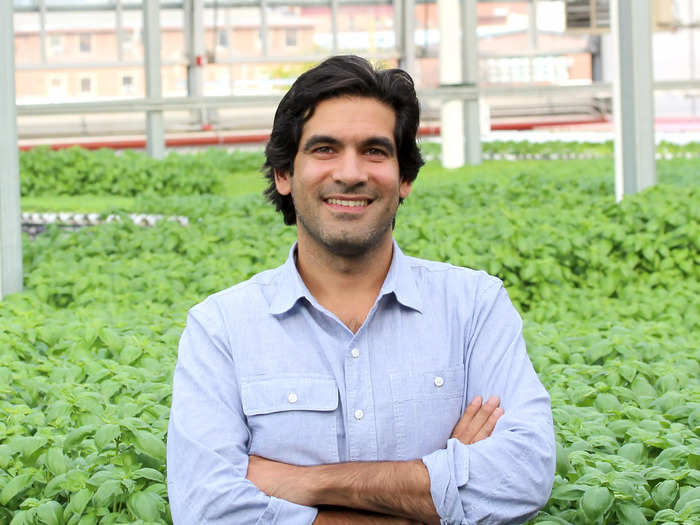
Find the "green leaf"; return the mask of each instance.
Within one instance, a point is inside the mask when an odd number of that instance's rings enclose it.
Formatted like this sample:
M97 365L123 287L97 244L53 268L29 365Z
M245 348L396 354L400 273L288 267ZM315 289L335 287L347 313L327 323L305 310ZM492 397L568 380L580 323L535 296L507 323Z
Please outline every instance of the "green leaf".
M63 525L63 508L57 501L51 501L42 504L36 508L36 512L40 523L47 525Z
M87 436L92 434L95 430L97 428L96 425L84 425L74 430L67 434L64 440L63 445L63 450L67 451L71 449L84 440Z
M47 452L47 456L46 460L47 466L50 472L55 475L65 474L71 467L70 462L63 454L61 449L52 446Z
M0 493L0 504L6 505L15 497L31 487L33 475L31 474L21 474L9 480Z
M556 444L556 473L562 476L564 476L568 473L571 468L568 451L558 442Z
M79 520L78 525L96 525L97 521L97 517L95 513L94 512L90 512L81 517L80 522Z
M133 430L135 448L140 452L152 457L164 463L166 455L166 448L163 440L149 432L140 430Z
M141 468L132 473L132 479L141 479L141 478L150 480L160 482L164 481L164 477L162 473L154 469L150 468Z
M108 424L102 426L96 431L94 439L96 447L101 451L105 449L109 445L120 436L121 433L120 426L115 424Z
M21 454L24 458L28 458L33 455L48 442L48 438L37 436L28 437L22 436L10 438L8 443L11 449Z
M580 500L580 506L583 513L589 523L600 522L605 514L613 504L613 497L606 487L588 487Z
M164 502L157 494L150 492L137 492L130 495L127 501L127 506L130 512L138 519L149 522L157 521L161 519L161 510L164 506Z
M83 488L71 496L70 501L65 510L73 511L76 515L81 515L84 511L91 499L93 495L92 491L86 488Z
M98 508L107 507L111 505L116 497L120 496L123 491L121 483L119 480L107 480L99 486L93 497L93 504Z
M622 502L618 502L615 506L616 515L618 519L617 523L620 525L643 525L649 523L638 505L630 503Z
M44 488L43 493L44 497L53 498L57 494L66 488L66 473L60 474L50 479Z
M28 519L28 515L27 511L20 511L15 514L13 518L9 525L33 525L31 521Z
M618 449L618 455L626 458L634 463L641 463L642 461L644 450L644 445L640 443L627 443Z
M563 483L565 484L559 485L554 487L551 494L551 499L566 501L577 501L588 488L587 486L583 485Z
M131 344L127 344L121 349L120 354L120 362L124 364L131 364L135 362L143 354L143 350L136 346Z
M677 512L681 512L685 505L689 502L696 499L700 499L700 486L698 487L694 487L682 492L675 505L674 508ZM2 502L1 498L0 502Z
M654 501L659 508L670 508L675 500L679 488L678 483L674 480L666 480L657 484L652 490L651 494Z
M607 393L601 393L596 397L595 404L596 408L602 412L616 412L621 410L622 406L617 397L611 394Z
M680 516L681 520L685 520L690 518L694 516L696 518L700 517L700 498L696 498L686 502L683 506L680 511Z

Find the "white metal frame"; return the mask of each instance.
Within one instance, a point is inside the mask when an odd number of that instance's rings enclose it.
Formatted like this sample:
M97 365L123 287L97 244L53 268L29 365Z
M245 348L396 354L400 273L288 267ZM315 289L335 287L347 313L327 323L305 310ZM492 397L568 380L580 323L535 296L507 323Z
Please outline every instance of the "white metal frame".
M144 53L146 88L146 94L148 98L155 101L162 100L161 71L160 10L160 0L143 0ZM162 158L165 154L165 141L163 111L159 109L151 109L146 112L147 148L148 155L155 158Z
M650 0L612 0L611 5L611 26L617 65L613 85L613 111L615 130L615 194L618 201L627 195L636 193L656 183L653 80L652 61L652 6Z
M8 2L0 2L0 160L0 223L0 298L22 290L22 258L20 212L20 194L15 95L14 48L14 37L12 4Z

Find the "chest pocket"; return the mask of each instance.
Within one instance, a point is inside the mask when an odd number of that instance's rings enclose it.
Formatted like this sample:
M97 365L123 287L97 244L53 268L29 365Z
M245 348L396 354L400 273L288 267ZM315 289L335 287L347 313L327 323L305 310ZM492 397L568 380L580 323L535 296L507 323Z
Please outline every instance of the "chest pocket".
M444 447L463 411L464 397L464 380L465 376L464 365L456 367L417 373L399 372L389 374L392 392L395 431L397 440L397 451L401 459L414 459Z
M249 453L271 459L299 465L309 465L338 462L337 414L339 394L335 380L329 376L288 375L258 376L241 381L241 397L243 411L247 418L251 436Z

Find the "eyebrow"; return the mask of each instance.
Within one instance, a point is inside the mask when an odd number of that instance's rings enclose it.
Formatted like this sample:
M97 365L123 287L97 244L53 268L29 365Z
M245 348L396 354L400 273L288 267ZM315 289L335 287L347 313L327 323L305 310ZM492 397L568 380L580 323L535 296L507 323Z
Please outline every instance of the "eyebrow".
M304 144L302 150L307 153L310 149L319 144L326 144L331 145L338 146L342 143L337 139L328 135L312 135Z
M334 137L329 135L312 135L303 145L302 151L307 152L311 150L315 146L319 144L325 144L335 146L340 146L342 145L341 141ZM360 143L360 147L364 149L365 148L375 146L380 146L387 150L390 155L395 155L395 147L392 140L382 136L372 136L374 137L369 137Z

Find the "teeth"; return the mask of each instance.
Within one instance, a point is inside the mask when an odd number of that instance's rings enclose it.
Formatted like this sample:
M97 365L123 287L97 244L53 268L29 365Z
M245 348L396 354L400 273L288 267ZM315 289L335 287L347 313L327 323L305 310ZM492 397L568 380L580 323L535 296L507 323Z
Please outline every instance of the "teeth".
M327 203L338 205L350 207L357 207L368 206L368 200L350 200L332 199L328 199Z

